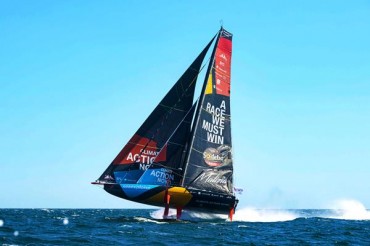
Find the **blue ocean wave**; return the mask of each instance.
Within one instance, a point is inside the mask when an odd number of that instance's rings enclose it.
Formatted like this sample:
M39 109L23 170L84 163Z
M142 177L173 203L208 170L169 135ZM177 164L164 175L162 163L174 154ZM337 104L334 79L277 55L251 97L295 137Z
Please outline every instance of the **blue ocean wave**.
M349 245L363 245L370 244L370 219L348 219L348 211L344 209L304 210L286 210L242 208L236 211L234 222L230 222L225 217L184 211L185 220L179 221L161 219L162 210L126 209L0 209L0 245L132 245L136 244L147 245L151 244L156 245L249 245L292 245L330 244ZM359 213L365 215L370 212L366 210Z

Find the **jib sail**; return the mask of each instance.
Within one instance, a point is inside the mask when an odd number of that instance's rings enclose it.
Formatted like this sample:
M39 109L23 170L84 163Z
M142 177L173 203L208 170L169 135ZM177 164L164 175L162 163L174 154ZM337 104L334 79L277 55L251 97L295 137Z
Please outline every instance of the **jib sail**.
M156 107L145 121L108 167L103 173L97 181L102 182L131 183L136 183L144 171L154 160L157 156L160 150L163 149L161 157L158 161L165 161L167 157L164 147L165 143L188 112L192 106L193 99L196 80L201 68L201 65L208 50L214 39L214 37L185 72Z
M232 42L232 34L221 28L212 57L205 80L200 104L197 110L197 117L194 122L193 137L190 144L183 183L184 187L197 189L220 193L233 194L233 166L230 117L230 80L231 64Z
M183 175L183 165L186 152L185 153L187 141L189 138L191 124L195 109L195 103L170 137L153 162L143 174L140 178L137 183L140 184L152 184L168 186L178 186ZM165 151L167 158L162 157Z

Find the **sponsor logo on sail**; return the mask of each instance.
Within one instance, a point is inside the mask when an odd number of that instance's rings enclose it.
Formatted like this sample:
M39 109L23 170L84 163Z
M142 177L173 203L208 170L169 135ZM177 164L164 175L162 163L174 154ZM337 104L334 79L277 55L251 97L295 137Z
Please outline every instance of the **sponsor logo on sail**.
M154 177L158 183L165 184L169 184L174 181L174 175L171 170L165 169L166 168L162 168L160 169L154 169L150 172L150 176Z
M215 184L227 184L227 180L226 177L220 174L214 173L203 173L203 174L199 176L198 180L201 182L203 182Z
M230 154L231 150L230 146L226 145L222 145L217 148L218 149L212 148L207 148L203 153L203 158L206 164L212 167L218 167L222 165L227 165L230 161Z

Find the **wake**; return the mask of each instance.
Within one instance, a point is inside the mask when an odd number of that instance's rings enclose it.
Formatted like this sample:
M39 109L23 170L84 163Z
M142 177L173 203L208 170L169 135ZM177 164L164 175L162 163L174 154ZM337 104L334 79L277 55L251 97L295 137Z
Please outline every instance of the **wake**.
M265 209L247 208L244 208L237 210L233 218L233 221L246 222L277 222L290 221L296 219L300 217L300 215L294 212L286 210L281 210Z
M330 219L353 220L370 220L370 213L361 202L354 200L339 200L334 202L333 202L329 209L311 209L297 210L275 209L262 209L247 207L237 209L233 217L233 222L280 222L291 221L300 218L325 218ZM227 215L204 213L184 210L180 220L191 221L228 220ZM154 219L161 220L163 213L163 208L155 211L151 212L150 216ZM169 219L176 219L176 210L170 208L169 215Z
M192 211L183 210L181 217L181 220L188 221L193 221L214 220L225 220L227 219L227 215L219 214L215 214L207 213ZM160 209L150 213L150 216L154 219L155 219L159 220L163 218L163 215L164 209ZM169 209L168 219L176 219L176 210L174 209Z
M278 210L266 209L244 208L237 210L234 216L234 221L247 222L278 222L289 221L294 220L300 218L314 218L314 217L331 219L352 220L370 220L370 213L361 202L354 200L339 200L334 202L333 202L329 209L321 210Z
M334 213L335 214L328 218L340 219L349 220L370 220L370 211L366 209L364 205L360 202L355 200L338 200L332 205L332 209Z

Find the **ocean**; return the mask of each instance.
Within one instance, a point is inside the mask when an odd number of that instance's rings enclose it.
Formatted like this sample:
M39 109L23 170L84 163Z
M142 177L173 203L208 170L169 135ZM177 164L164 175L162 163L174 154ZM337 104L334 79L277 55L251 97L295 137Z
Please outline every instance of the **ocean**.
M333 210L284 210L241 208L236 213L232 222L228 221L224 216L204 214L184 211L183 221L161 221L162 210L138 209L0 209L0 245L124 245L370 245L370 212L365 209L361 211Z

